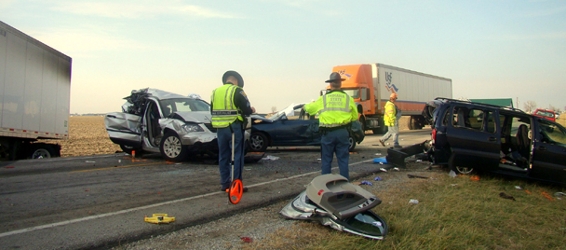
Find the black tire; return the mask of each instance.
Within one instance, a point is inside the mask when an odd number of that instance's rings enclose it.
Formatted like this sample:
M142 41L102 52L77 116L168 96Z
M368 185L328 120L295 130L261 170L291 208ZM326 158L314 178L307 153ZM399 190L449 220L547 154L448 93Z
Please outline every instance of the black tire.
M160 151L162 156L167 160L178 162L185 160L188 156L188 151L186 147L182 143L179 137L176 133L170 131L166 132L160 143Z
M254 152L265 152L268 146L268 138L264 133L258 132L252 132L249 143L249 151Z
M416 129L415 124L415 118L411 116L409 122L408 126L409 130L414 130Z
M58 155L53 145L40 143L36 143L31 145L29 154L29 158L32 159L52 158L57 156Z
M409 129L412 130L417 130L422 129L423 125L422 127L421 121L418 117L412 116L410 118L409 125Z
M449 169L453 171L457 174L468 175L472 174L476 172L474 168L458 166L455 162L456 162L455 159L456 155L453 153L452 153L448 161L448 165Z
M361 131L365 134L366 129L366 125L365 122L366 122L365 118L362 117L364 116L362 116L359 121L361 124Z
M355 138L351 135L350 134L348 139L349 141L349 148L348 148L350 152L354 151L355 147L356 149L356 143L357 145Z

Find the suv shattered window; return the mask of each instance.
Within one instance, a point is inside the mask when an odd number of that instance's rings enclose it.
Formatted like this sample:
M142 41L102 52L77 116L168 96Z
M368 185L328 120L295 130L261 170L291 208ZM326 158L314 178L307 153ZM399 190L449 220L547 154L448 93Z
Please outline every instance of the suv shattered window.
M539 124L540 124L540 129L539 133L541 134L542 142L546 143L566 145L566 131L562 128L555 124L541 120Z
M459 128L466 128L480 131L484 132L495 133L496 131L496 123L494 119L493 111L485 111L481 109L470 109L466 107L461 107L455 106L453 110L452 123L453 126Z

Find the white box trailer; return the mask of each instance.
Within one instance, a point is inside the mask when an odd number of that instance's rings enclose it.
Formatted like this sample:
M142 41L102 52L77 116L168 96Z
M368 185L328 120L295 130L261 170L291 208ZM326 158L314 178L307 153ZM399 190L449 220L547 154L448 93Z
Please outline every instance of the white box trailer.
M425 104L430 101L438 97L452 98L452 83L451 79L446 78L423 73L384 64L372 64L372 78L374 82L374 88L379 95L378 100L386 102L389 98L391 93L394 92L398 94L398 104L404 115L421 115ZM384 105L376 105L381 109ZM383 113L382 109L379 113Z
M68 125L70 100L71 70L72 59L68 56L0 21L0 156L7 157L11 160L23 158L46 158L60 156L60 148L59 144L43 143L41 139L69 139L69 129Z
M358 108L358 112L361 114L360 120L367 130L372 130L376 133L385 133L386 129L383 123L384 106L389 99L390 94L394 92L398 94L398 99L396 104L401 111L403 116L410 116L409 125L409 129L421 129L426 123L422 113L426 103L438 97L452 98L452 79L419 72L379 63L371 64L342 65L333 67L333 72L339 72L344 80L342 83L342 89L355 99Z

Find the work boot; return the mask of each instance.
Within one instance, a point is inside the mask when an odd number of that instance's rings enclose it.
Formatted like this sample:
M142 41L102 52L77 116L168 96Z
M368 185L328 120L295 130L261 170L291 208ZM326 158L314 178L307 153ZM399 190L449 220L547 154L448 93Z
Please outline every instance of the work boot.
M380 139L379 141L384 148L385 146L385 145L384 141Z

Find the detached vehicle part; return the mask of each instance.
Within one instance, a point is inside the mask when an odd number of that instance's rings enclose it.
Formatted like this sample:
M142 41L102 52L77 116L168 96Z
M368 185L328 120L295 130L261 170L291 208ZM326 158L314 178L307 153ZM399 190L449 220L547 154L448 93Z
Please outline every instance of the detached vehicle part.
M349 183L347 179L339 175L331 174L316 176L307 187L307 189L300 194L281 210L280 214L289 219L317 221L323 225L328 226L339 231L342 231L372 239L382 240L387 233L388 228L384 220L376 214L370 210L382 202L376 196L360 187Z

